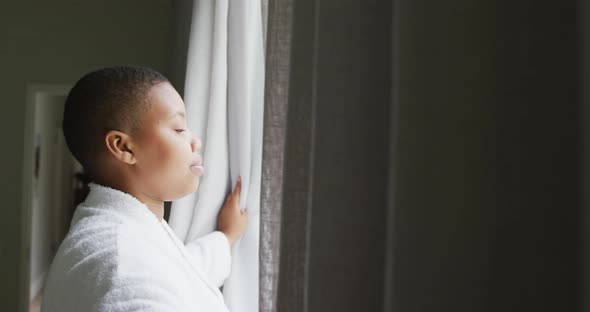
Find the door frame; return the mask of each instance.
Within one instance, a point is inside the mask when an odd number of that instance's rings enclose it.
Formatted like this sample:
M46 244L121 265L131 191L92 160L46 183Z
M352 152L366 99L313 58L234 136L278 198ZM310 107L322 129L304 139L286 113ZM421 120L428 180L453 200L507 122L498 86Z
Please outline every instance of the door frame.
M26 85L26 97L24 121L24 132L22 184L22 200L21 228L20 273L20 283L19 287L21 296L20 301L21 311L28 311L30 302L30 284L31 246L32 217L33 191L32 178L34 167L35 122L36 112L36 98L39 96L67 96L73 84L53 84L31 83Z

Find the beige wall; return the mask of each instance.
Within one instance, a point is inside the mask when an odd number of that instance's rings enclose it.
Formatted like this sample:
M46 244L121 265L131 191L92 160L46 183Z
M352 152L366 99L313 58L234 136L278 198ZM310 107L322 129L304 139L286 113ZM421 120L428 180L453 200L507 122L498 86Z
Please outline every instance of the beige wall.
M61 1L13 1L0 3L0 116L0 141L3 147L0 155L0 195L3 200L0 230L0 311L21 311L19 289L21 262L20 255L21 235L21 195L25 100L26 86L31 83L72 84L84 73L93 68L114 64L129 63L151 66L161 71L166 75L170 74L174 53L170 51L175 46L173 33L173 2L164 0L144 0L83 2Z

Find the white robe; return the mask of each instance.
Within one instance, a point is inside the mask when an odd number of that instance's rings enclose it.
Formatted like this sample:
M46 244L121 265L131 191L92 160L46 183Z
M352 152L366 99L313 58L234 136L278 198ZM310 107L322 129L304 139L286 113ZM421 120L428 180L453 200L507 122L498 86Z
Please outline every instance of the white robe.
M89 196L78 206L74 215L70 231L62 243L53 261L45 287L42 308L43 312L120 311L168 311L172 312L195 311L228 311L218 288L229 275L231 265L230 244L222 232L214 232L185 245L177 238L164 219L160 221L147 207L133 196L114 189L91 183Z

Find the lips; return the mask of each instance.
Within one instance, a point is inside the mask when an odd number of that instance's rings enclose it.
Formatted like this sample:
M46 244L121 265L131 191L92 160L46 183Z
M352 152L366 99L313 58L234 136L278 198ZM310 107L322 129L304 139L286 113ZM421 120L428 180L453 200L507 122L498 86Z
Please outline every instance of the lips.
M190 165L190 170L194 173L200 176L202 176L204 173L204 169L202 165L202 157L198 154L196 154L194 162Z
M193 165L192 164L190 168L192 172L200 176L204 175L204 168L201 166Z

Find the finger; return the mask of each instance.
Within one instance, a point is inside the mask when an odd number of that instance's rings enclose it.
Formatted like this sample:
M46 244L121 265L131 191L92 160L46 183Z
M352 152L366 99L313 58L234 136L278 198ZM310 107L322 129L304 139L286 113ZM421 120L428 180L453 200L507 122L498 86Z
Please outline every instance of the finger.
M238 176L235 188L233 193L237 195L238 197L237 197L239 200L239 197L241 190L241 176Z
M226 202L228 202L234 197L234 193L235 195L238 188L238 184L242 185L241 184L241 179L239 175L237 179L236 185L233 190L228 194L226 198ZM239 191L238 192L239 194Z

